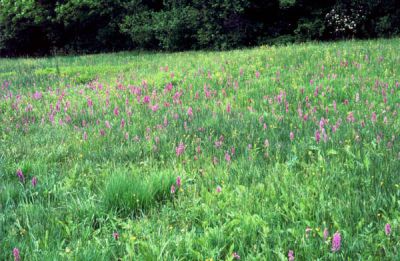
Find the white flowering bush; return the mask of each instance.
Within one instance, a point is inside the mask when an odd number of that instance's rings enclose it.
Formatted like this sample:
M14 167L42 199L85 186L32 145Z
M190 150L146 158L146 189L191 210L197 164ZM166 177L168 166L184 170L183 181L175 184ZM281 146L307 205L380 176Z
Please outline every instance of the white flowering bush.
M352 8L348 8L341 6L336 6L330 11L326 14L325 19L326 27L330 34L337 38L350 38L355 36L359 31L364 23L366 19L366 12L363 7Z

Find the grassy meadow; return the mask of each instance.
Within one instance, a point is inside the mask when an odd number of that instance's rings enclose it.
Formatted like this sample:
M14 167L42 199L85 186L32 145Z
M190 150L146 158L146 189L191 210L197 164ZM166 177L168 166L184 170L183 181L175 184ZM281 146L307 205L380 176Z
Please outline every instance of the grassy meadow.
M389 260L400 260L400 39L317 43L216 52L148 53L124 53L45 58L0 59L0 260Z

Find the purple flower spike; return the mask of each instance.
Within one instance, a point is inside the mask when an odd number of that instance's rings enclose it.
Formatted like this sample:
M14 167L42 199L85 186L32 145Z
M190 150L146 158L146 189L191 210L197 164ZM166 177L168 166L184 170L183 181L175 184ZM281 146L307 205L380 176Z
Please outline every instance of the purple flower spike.
M385 226L385 233L388 237L391 233L391 226L388 222Z
M16 174L17 174L18 177L21 183L22 181L22 184L25 180L24 176L21 169L18 169Z
M337 232L333 235L332 242L332 251L334 252L338 252L340 250L341 246L341 236L339 232Z
M31 181L33 187L36 187L37 183L37 178L35 177L33 177Z
M289 250L288 253L288 261L294 261L295 260L294 255L294 254L293 250Z

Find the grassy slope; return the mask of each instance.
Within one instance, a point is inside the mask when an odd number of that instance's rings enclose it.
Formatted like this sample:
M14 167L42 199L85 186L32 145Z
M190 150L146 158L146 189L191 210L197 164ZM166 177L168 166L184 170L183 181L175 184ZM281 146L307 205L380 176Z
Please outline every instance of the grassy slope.
M0 193L0 260L12 260L12 248L18 247L24 260L110 260L120 257L127 260L182 259L198 260L231 258L234 251L247 260L285 260L289 250L293 250L297 260L368 259L399 260L400 155L399 134L400 79L400 39L388 40L299 45L220 52L190 52L170 54L150 54L128 53L37 59L0 60ZM342 235L342 249L336 253L331 252L331 236L337 231ZM180 175L183 184L171 196L170 187ZM181 141L186 149L181 156L176 156L176 149ZM17 169L22 170L26 181L20 182L16 174ZM384 225L391 223L392 234L385 236ZM169 82L174 88L169 92L163 91ZM329 238L323 239L324 228L329 229ZM145 95L150 97L150 104L142 103ZM38 179L37 187L30 184L33 177ZM33 98L34 92L43 94L41 98ZM318 143L315 138L317 131L322 137ZM112 237L116 230L119 234L118 241ZM371 120L373 112L378 116L376 122ZM305 231L308 226L312 229L307 238ZM187 115L190 106L194 116ZM223 189L220 193L216 192L217 185ZM291 142L290 131L295 136Z

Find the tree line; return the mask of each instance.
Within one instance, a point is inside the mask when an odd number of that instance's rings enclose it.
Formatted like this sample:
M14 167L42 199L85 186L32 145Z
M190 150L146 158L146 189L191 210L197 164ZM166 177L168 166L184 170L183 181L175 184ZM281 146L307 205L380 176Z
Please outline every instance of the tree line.
M277 44L315 40L329 40L353 38L361 38L392 37L400 34L400 0L329 0L323 1L301 0L176 0L0 0L0 56L45 55L63 53L90 53L136 49L177 51L193 49L208 49L219 50L264 44Z

